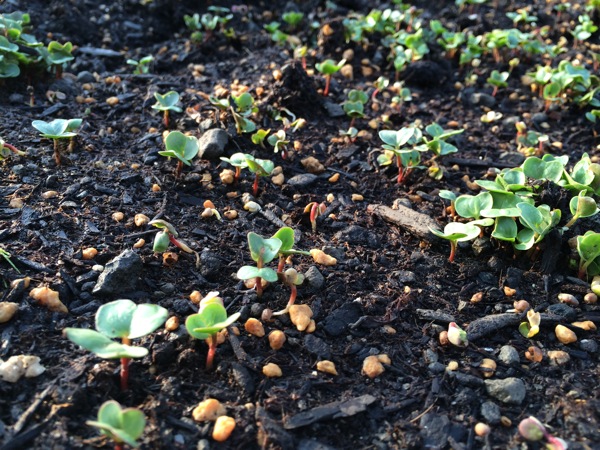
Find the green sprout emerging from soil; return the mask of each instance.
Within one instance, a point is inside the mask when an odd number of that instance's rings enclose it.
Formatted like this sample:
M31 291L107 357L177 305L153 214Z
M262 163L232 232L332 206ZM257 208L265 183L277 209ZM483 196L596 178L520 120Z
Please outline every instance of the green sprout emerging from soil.
M256 262L256 267L252 266L244 266L239 269L236 276L241 280L247 280L254 279L257 296L262 298L263 286L263 280L267 282L276 282L278 278L277 272L269 267L264 267L264 265L269 263L277 256L282 245L282 241L278 238L274 237L266 239L254 232L250 232L247 237L252 260Z
M600 233L597 233L592 230L588 230L584 235L576 237L577 247L577 251L580 257L579 270L578 275L580 279L585 279L586 277L593 277L600 274Z
M14 146L13 145L6 142L1 138L0 139L0 160L7 158L8 156L11 152L19 156L24 156L27 154L24 152L19 150Z
M190 166L193 158L198 154L199 150L198 139L193 136L187 136L178 131L173 131L168 134L165 140L165 150L157 152L163 156L177 159L176 176L179 179L184 164Z
M188 316L185 325L188 332L191 336L197 339L207 340L209 347L206 363L206 370L212 369L217 346L217 333L232 324L240 317L240 313L236 313L228 317L222 298L218 297L219 292L210 292L207 296L200 301L199 313Z
M310 220L313 233L316 233L317 229L317 222L318 216L324 213L327 207L324 203L312 202L308 203L304 209L304 213L310 213L309 220Z
M347 60L343 59L336 64L333 60L327 59L320 63L315 64L315 68L322 74L325 76L326 83L323 92L323 96L328 96L330 88L331 76L342 68L346 61Z
M162 253L166 252L170 243L187 253L196 255L197 265L199 264L199 254L193 250L184 242L178 237L179 235L173 225L168 222L161 219L155 219L147 223L161 230L155 235L153 246L153 251L156 253Z
M454 222L448 223L444 228L444 232L431 228L429 228L433 234L439 237L450 241L451 249L448 261L453 262L455 257L458 242L462 242L472 240L478 237L482 230L476 225L487 226L493 224L493 219L483 219L479 221L473 221L468 223Z
M168 314L167 310L157 305L149 304L136 305L132 300L120 299L103 305L98 309L95 319L96 330L72 328L65 328L64 333L68 339L102 358L113 359L119 358L121 362L120 378L121 382L121 390L125 391L128 387L129 365L131 358L142 358L148 354L148 350L143 347L137 347L131 346L131 340L148 335L154 331L165 322ZM115 342L113 338L121 338L121 343Z
M274 164L272 161L255 158L252 155L246 154L246 160L248 168L251 172L255 174L255 177L253 185L253 195L256 197L258 194L259 181L260 177L264 177L268 176L273 172L274 168Z
M531 416L520 421L518 428L521 435L525 440L535 442L545 440L545 445L547 450L566 450L568 446L565 441L550 434L545 427L537 418Z
M166 129L169 129L169 123L170 111L181 112L182 108L178 104L180 100L180 95L175 91L170 91L163 95L155 91L154 96L157 102L151 107L154 109L163 112L163 122Z
M127 59L126 63L135 67L133 74L149 74L151 65L154 60L154 58L151 54L140 59L139 61L134 59Z
M73 142L72 138L76 136L75 130L79 128L82 122L82 119L56 119L50 122L46 122L41 120L36 120L32 122L32 126L40 132L41 136L53 140L54 147L54 158L57 165L61 166L61 147L58 141L65 140L69 140L70 146Z
M87 421L85 424L98 428L102 434L107 436L115 442L115 450L123 450L123 442L136 449L140 445L136 440L140 438L145 428L146 422L143 412L135 408L127 408L123 409L119 403L113 400L109 400L101 405L96 421Z

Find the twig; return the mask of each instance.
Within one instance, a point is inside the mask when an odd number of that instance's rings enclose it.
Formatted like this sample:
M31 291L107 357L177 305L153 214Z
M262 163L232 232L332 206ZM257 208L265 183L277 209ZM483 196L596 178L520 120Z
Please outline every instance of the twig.
M23 412L13 427L12 426L14 434L18 434L24 427L28 420L34 413L41 404L45 398L55 387L55 383L53 380L40 394L36 395L36 397L32 404Z
M409 421L410 423L414 423L417 421L431 410L435 405L435 399L434 402L420 414L416 417Z

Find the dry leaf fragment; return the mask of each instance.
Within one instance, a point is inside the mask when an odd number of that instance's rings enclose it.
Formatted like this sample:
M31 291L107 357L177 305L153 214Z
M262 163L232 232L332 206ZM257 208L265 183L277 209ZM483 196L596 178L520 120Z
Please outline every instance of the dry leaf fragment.
M29 296L36 300L39 305L46 306L50 311L55 312L68 313L67 307L60 301L58 292L51 289L47 287L39 287L31 290Z

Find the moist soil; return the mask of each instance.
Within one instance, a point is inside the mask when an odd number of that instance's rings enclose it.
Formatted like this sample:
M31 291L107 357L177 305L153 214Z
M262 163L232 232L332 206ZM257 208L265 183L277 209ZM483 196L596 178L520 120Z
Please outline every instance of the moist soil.
M579 320L600 321L598 307L581 302L589 287L569 267L568 238L599 226L593 219L582 220L570 234L551 236L537 255L522 255L484 236L477 246L460 245L454 262L448 262L449 244L418 232L385 219L376 205L406 207L443 226L449 221L439 190L474 193L472 181L485 177L490 168L517 167L524 159L516 147L514 120L482 123L480 119L490 108L549 135L546 151L578 159L585 152L596 156L598 139L579 108L567 106L549 111L519 78L543 58L524 59L494 98L485 80L492 69L507 70L509 66L486 55L479 68L461 68L434 45L424 61L412 64L399 77L412 90L412 101L393 107L388 89L367 104L365 117L354 122L361 134L353 141L338 134L349 127L349 119L338 111L349 89L361 89L371 95L379 75L394 79L395 73L376 37L361 45L344 40L342 20L351 15L389 6L377 1L252 2L243 6L214 1L212 6L236 7L230 23L234 36L216 32L193 44L182 16L206 11L207 5L191 1L10 1L0 4L0 12L28 11L36 37L73 42L75 60L65 68L62 80L44 72L5 80L0 88L0 137L27 153L24 157L11 155L1 163L0 242L21 274L3 261L0 270L3 298L20 304L16 316L0 326L2 359L21 354L40 356L45 373L13 383L0 381L0 449L110 448L113 444L84 422L95 419L100 404L109 399L143 410L147 421L140 448L295 449L542 448L519 438L516 425L532 414L576 449L600 447L597 333L577 330L578 342L563 346L554 335L554 325ZM129 391L120 391L118 361L99 359L64 338L64 327L93 328L96 308L117 298L160 304L181 321L178 330L160 330L136 342L150 350L148 357L131 362ZM319 248L338 258L335 266L316 265L310 257L294 256L293 267L310 275L298 289L297 303L311 306L316 326L314 333L299 332L286 315L264 318L263 309L281 310L290 291L279 283L267 287L261 299L234 276L242 265L251 264L246 235L251 231L269 237L284 224L296 229L297 249ZM171 114L170 127L199 137L216 128L228 134L223 157L241 151L274 161L284 175L283 185L263 177L255 201L263 207L255 214L243 208L254 179L245 170L236 186L221 183L219 173L229 166L217 158L198 158L176 178L175 163L159 155L165 124L153 108L155 92L179 91L184 112ZM376 165L381 149L378 129L397 129L418 120L466 130L453 141L460 151L440 160L445 177L435 181L426 170L414 170L402 184L396 183L395 169ZM275 131L284 127L268 112L285 107L308 125L292 133L287 157L252 143L248 134L238 134L230 114L217 112L207 97L247 88L258 101L258 127ZM571 293L581 301L565 315L547 315L537 336L526 340L517 329L522 317L516 314L503 325L473 332L468 348L440 344L439 335L452 320L465 329L474 321L506 314L516 299L524 299L542 313L556 304L558 293ZM217 350L214 371L205 370L207 345L188 336L183 323L198 308L189 298L192 291L219 291L230 313L241 311L241 318ZM323 97L324 77L306 73L287 47L276 45L262 27L293 7L305 13L304 25L294 34L309 45L308 68L328 57L338 61L352 49L353 79L335 74L328 97ZM482 32L513 26L504 13L525 5L515 1L460 10L452 2L416 2L426 20L441 19L446 26ZM55 165L51 140L40 138L31 121L78 117L84 119L72 152L64 152L61 166ZM140 255L142 271L111 293L94 293L99 268L129 249ZM171 247L175 257L165 259L151 250L155 227L134 224L136 213L171 222L201 259ZM237 426L225 443L212 439L213 424L194 422L191 411L206 398L220 399ZM52 312L36 303L25 290L10 289L12 279L29 276L32 287L47 286L58 292L69 313ZM488 392L484 380L521 379L527 391L523 401L503 401ZM556 41L575 12L559 18L542 2L531 10ZM267 338L250 335L243 327L249 317L263 319L265 331L282 330L288 338L282 349L271 350ZM362 373L363 361L369 355L387 355L383 373L373 379ZM325 202L327 208L314 233L304 207L311 202ZM149 73L136 75L126 59L154 55ZM222 214L236 210L237 218L201 218L206 199ZM325 168L312 176L301 160L314 156ZM542 362L529 362L525 352L534 344L545 353ZM268 363L278 364L283 376L269 379L261 370ZM320 360L334 361L337 376L315 370ZM558 365L547 356L552 350L566 351L569 361ZM473 431L477 422L489 423L491 433L482 438ZM498 356L507 344L519 354L512 362ZM480 75L472 86L460 88L469 71ZM498 363L493 374L481 366L484 357ZM82 258L82 248L99 250L91 261ZM472 101L472 94L487 94L488 106ZM327 33L309 23L328 24Z

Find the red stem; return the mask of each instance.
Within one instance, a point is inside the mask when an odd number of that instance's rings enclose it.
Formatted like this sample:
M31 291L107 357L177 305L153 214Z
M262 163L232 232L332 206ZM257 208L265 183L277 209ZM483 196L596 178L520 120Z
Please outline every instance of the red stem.
M208 344L209 346L206 363L206 368L208 371L212 370L217 346L217 336L218 335L214 334L210 336Z
M457 243L454 241L450 241L451 249L449 260L451 262L453 262L455 257L457 247Z
M317 225L317 218L319 205L315 202L312 203L310 214L310 221L312 225L313 234L314 233L316 233Z
M258 172L255 176L255 179L253 185L253 193L254 197L256 197L258 193L259 181L259 177Z
M328 96L330 85L331 75L326 75L325 77L326 81L325 88L323 92L324 97L325 96Z
M498 89L498 86L494 86L493 93L492 91L492 96L495 97L497 93Z
M238 182L241 175L241 167L237 166L236 165L234 179L236 184Z
M304 55L301 59L302 64L302 68L306 71L307 67L306 57Z
M57 165L58 166L62 165L61 164L61 157L59 149L58 139L54 139L54 158Z
M285 256L280 254L279 259L277 271L278 273L282 273L285 267Z
M262 296L263 291L262 286L262 281L261 277L256 277L255 280L255 286L258 298L261 298ZM257 262L257 268L260 269L263 267L263 263L262 258L261 256Z
M167 110L164 111L163 122L165 126L167 130L168 128L169 130L169 111Z
M7 148L13 152L17 154L19 154L21 153L17 148L10 144L6 143L2 144Z
M403 174L402 168L403 168L400 156L398 155L396 155L396 161L398 168L398 172L397 183L400 184L403 182L404 175Z
M292 304L293 305L296 299L297 295L297 289L295 284L291 283L290 282L290 286L291 292L287 307L289 308Z
M114 449L117 450L124 450L124 448L122 444L120 443L115 443L115 445Z
M181 174L183 167L183 162L179 160L178 161L176 169L176 178L179 178Z
M121 363L120 378L121 391L127 391L128 389L129 368L130 358L120 358ZM122 337L122 342L125 346L130 344L130 339L126 337Z

